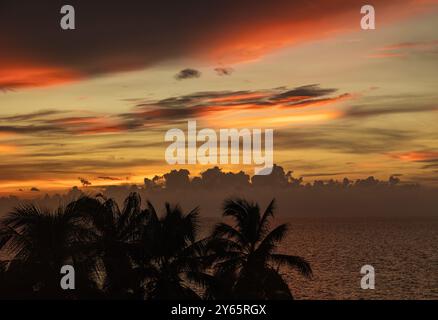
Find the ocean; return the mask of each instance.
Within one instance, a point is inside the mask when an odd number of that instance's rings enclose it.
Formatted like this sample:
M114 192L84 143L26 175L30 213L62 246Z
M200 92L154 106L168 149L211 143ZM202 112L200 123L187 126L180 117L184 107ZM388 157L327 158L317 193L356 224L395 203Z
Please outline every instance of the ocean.
M438 218L432 218L372 218L366 219L336 218L294 218L290 219L276 219L272 224L289 223L289 231L276 252L304 257L311 265L313 272L313 279L303 278L298 272L284 267L280 271L287 282L295 299L341 300L348 299L438 299ZM375 270L375 289L361 289L360 282L363 275L359 272L363 265L372 265ZM208 235L217 219L208 218L201 221L201 237Z
M285 270L283 273L296 299L438 299L438 219L425 218L395 219L374 219L295 219L287 221L290 226L290 231L280 248L281 252L304 257L309 261L312 267L314 275L312 280L305 279L295 272ZM361 289L360 282L363 275L359 272L363 265L372 265L375 270L375 289Z

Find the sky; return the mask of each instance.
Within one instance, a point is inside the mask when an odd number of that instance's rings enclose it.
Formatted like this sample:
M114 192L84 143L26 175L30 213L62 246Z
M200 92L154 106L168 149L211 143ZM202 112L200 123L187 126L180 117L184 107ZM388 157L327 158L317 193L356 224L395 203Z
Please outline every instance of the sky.
M17 0L0 0L0 195L59 191L80 184L79 177L97 185L142 183L143 179L177 168L186 168L195 175L211 166L189 165L172 166L166 163L164 133L171 128L186 128L188 120L197 120L199 128L274 128L274 162L306 180L374 177L385 179L392 175L401 176L403 181L431 185L438 184L438 0L371 1L376 13L376 30L362 30L360 26L362 1L349 0L325 1L242 1L220 0L198 1L70 1L76 12L76 30L62 30L59 26L63 1L32 2ZM241 165L221 165L223 169L253 171Z

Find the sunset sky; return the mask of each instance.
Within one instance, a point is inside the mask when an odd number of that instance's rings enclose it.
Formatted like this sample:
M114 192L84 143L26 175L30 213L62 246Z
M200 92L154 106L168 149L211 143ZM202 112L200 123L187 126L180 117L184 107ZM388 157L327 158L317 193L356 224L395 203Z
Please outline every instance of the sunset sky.
M59 28L61 1L49 1L45 4L35 1L0 0L0 195L17 194L28 195L33 187L45 192L62 190L79 184L78 177L86 178L94 185L141 183L143 178L165 173L174 168L165 162L164 152L168 144L164 140L164 133L171 128L185 128L188 119L197 119L199 128L274 128L274 161L298 177L303 176L306 180L375 177L386 179L392 174L402 175L401 180L429 185L438 185L438 0L359 1L351 0L323 1L233 1L229 0L147 1L69 1L76 9L76 30L64 31ZM376 11L376 30L362 30L360 9L363 4L373 4ZM208 167L185 165L194 175ZM252 171L252 167L220 166L226 169Z

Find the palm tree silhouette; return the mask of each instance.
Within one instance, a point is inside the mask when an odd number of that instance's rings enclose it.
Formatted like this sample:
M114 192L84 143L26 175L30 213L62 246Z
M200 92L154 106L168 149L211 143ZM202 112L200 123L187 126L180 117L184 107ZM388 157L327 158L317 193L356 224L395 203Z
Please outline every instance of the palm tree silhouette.
M312 273L310 266L302 257L276 253L277 246L286 235L288 225L282 224L271 230L269 224L274 214L274 199L261 215L259 206L241 199L225 201L223 216L234 219L235 225L218 223L210 237L198 241L199 223L199 211L197 207L185 215L180 206L166 203L163 216L159 216L150 201L145 209L141 209L141 199L137 193L132 193L126 198L122 210L113 199L85 196L53 211L42 209L34 205L24 205L14 210L0 221L0 251L8 260L0 261L0 298L34 298L67 299L96 298L199 299L203 296L212 299L292 299L292 293L280 273L280 267L286 265L296 269L309 278ZM76 272L76 291L65 291L60 288L61 267L67 264L73 265Z
M140 263L142 272L145 277L145 285L148 299L200 299L199 294L189 285L195 283L199 288L205 285L210 276L203 272L204 267L202 254L205 240L196 241L199 225L199 211L197 207L185 215L178 205L172 207L169 203L165 203L165 213L160 218L152 204L148 201L148 219L144 229L143 240L144 251L143 258Z
M42 209L34 205L24 205L14 210L2 219L0 227L0 248L11 256L11 260L3 264L3 273L6 273L7 277L13 279L18 291L17 295L21 295L25 297L59 299L73 294L60 289L60 270L63 265L74 263L78 268L89 269L84 264L87 260L82 253L82 245L86 243L90 237L88 230L81 225L79 216L73 207L59 208L53 212L46 209ZM81 273L77 280L79 289L74 294L89 293L96 289L94 280L89 273Z
M138 193L132 193L125 199L122 211L113 199L107 199L101 196L94 198L85 196L70 204L76 211L80 213L83 219L91 226L92 236L87 245L88 251L94 253L96 270L98 274L103 276L103 288L107 296L111 298L132 298L142 294L138 277L135 273L133 263L133 256L137 255L140 250L142 235L146 213L141 210L141 199Z
M284 254L275 253L278 243L284 239L288 229L287 224L281 224L270 231L269 222L274 215L275 202L273 199L261 216L259 206L242 199L230 199L225 201L223 209L223 217L231 217L235 223L235 227L225 223L220 223L216 225L208 245L208 256L213 263L214 279L207 292L208 298L222 299L226 298L245 299L293 299L292 293L279 271L279 267L285 265L296 269L304 276L311 277L312 271L308 262L301 257Z

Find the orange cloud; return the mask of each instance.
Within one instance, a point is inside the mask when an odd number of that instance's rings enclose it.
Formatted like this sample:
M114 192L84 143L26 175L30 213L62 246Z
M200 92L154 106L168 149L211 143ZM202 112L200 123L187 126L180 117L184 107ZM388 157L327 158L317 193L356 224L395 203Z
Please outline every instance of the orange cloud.
M388 155L392 158L397 159L404 161L414 162L421 161L436 159L438 159L438 152L422 151L411 151L413 152L395 153Z
M292 1L276 0L262 1L242 0L238 2L231 0L187 1L176 6L167 2L156 2L153 6L143 1L136 1L121 11L119 6L99 0L82 3L81 27L69 34L60 31L56 24L47 22L54 18L53 12L59 12L57 5L49 2L28 3L24 6L19 2L10 2L0 20L0 37L2 44L0 55L0 89L20 88L61 84L72 81L107 73L142 69L169 59L196 58L215 64L241 62L257 59L280 48L318 39L324 39L342 32L359 31L360 8L364 3L360 0L337 0ZM381 23L390 23L399 18L416 15L438 2L429 0L401 0L397 1L375 0L373 4L377 10ZM111 21L119 21L115 26ZM106 10L101 10L103 4Z
M105 134L121 132L127 129L124 126L115 120L109 118L105 116L100 117L96 116L90 117L74 117L55 119L48 122L56 125L65 130L70 132L74 134L84 135Z
M17 151L17 147L14 145L4 145L0 144L0 154L16 153L15 152Z
M383 51L389 51L403 49L425 49L438 46L438 40L434 40L436 41L429 41L409 42L405 42L391 45L384 47L379 50Z
M293 45L301 44L310 41L329 38L342 33L359 30L360 13L360 7L365 4L361 1L347 0L334 3L329 1L314 1L310 3L301 2L278 5L276 9L267 5L265 15L256 20L249 16L245 17L248 22L241 22L237 21L225 27L223 34L206 38L215 45L211 46L206 45L206 55L209 59L223 63L236 63L256 60L278 49ZM373 1L372 5L376 8L379 18L380 25L392 23L397 20L425 12L430 9L432 5L438 4L438 0L414 0L384 1ZM251 11L251 5L247 10Z
M63 84L81 79L82 78L77 72L59 68L38 66L32 66L30 67L8 67L5 69L0 68L0 90L12 90L27 87L35 87L57 85Z
M433 52L438 46L438 40L434 40L430 41L405 42L390 45L377 49L378 52L367 56L369 58L384 58L403 57L407 56L412 53L429 52Z
M237 102L246 101L249 99L257 99L264 98L269 96L269 93L266 93L254 92L252 93L248 93L232 95L222 97L212 98L208 99L209 102L219 103L224 102Z
M210 127L225 126L237 126L241 125L263 127L267 124L285 125L290 124L316 122L333 119L340 116L340 112L334 109L322 111L318 108L335 105L348 99L352 99L356 96L348 93L332 96L338 90L334 88L322 88L316 84L312 84L290 89L285 87L252 91L233 91L199 92L181 96L177 96L155 101L140 102L132 112L119 115L126 127L137 129L146 123L151 126L185 121L189 119L196 119L206 122Z
M339 118L342 114L334 109L330 111L322 111L299 113L281 113L271 112L271 115L268 117L261 115L256 116L246 115L230 118L230 117L219 120L215 118L213 119L205 119L205 121L213 127L233 127L237 128L245 127L270 128L274 127L276 128L285 127L293 125L297 125L315 124Z
M81 129L75 132L76 133L80 135L86 135L107 134L117 133L121 132L126 131L125 127L121 125L111 125L109 126L98 127L94 127L83 129Z
M304 99L301 100L292 98L291 101L282 101L285 102L296 102L286 105L287 106L282 105L283 107L290 108L295 108L314 107L318 107L336 103L351 99L354 97L352 94L347 93L335 97L318 99L313 99L315 100L309 99L313 97L308 97Z
M407 56L405 54L397 53L380 53L378 54L373 54L366 56L369 58L377 59L386 58L392 58L403 57Z
M49 122L51 122L59 125L72 126L79 126L77 127L92 125L101 124L105 123L106 119L105 118L95 117L69 117L71 118L67 118L55 119Z

